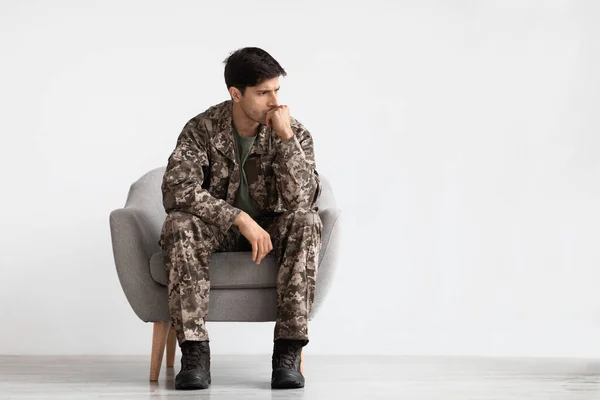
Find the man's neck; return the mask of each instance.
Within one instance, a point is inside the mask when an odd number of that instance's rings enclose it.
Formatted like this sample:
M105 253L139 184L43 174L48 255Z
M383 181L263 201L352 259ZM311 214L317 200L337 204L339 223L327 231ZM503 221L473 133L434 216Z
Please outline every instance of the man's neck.
M256 135L258 129L259 123L254 121L247 117L241 108L237 103L233 102L233 108L232 112L233 122L240 136L245 137L252 137Z

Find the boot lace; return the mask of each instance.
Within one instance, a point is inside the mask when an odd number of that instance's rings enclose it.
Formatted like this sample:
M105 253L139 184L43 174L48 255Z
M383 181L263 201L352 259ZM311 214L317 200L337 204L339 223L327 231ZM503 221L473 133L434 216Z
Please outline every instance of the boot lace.
M298 358L300 351L301 345L293 343L292 344L282 345L279 350L277 364L282 367L289 369L296 369L296 361Z
M182 358L183 364L183 370L192 370L201 367L206 369L206 359L209 353L209 350L207 342L198 342L194 343L186 344L186 348Z

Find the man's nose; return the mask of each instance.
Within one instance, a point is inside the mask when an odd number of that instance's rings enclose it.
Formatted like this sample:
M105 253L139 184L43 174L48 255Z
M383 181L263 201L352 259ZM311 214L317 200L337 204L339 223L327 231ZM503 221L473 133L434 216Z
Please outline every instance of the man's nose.
M269 97L269 107L274 108L279 106L278 101L277 95L275 94L271 94Z

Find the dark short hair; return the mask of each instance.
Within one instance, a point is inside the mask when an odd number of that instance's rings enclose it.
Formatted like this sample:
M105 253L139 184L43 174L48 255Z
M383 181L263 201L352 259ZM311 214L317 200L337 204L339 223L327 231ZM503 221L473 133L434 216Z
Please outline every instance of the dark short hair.
M224 77L228 89L233 86L240 90L244 95L246 87L259 85L265 80L288 75L277 61L268 52L256 47L246 47L237 50L230 54L228 58L224 61L225 65Z

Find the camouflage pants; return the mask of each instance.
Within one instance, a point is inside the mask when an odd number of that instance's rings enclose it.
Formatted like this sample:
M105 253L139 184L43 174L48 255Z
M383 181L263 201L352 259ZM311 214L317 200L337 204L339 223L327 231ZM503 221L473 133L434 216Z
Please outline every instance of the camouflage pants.
M247 250L248 243L234 226L225 234L216 227L205 223L199 217L183 212L172 212L167 215L162 231L160 243L162 247L167 271L170 316L180 344L187 340L209 340L204 318L208 315L210 283L208 267L213 253L219 251ZM315 285L321 240L322 223L317 213L312 211L299 210L284 213L276 216L256 220L270 235L274 253L279 265L277 280L277 316L274 334L274 339L292 339L308 341L308 317L314 298Z

